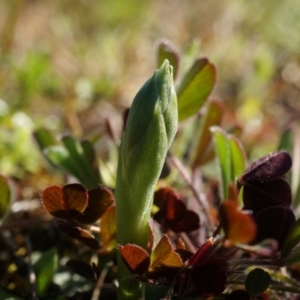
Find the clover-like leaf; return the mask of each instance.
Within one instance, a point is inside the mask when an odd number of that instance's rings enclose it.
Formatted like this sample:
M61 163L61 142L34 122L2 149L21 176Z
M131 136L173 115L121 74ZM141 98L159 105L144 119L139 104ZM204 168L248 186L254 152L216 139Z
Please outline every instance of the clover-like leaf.
M279 248L280 250L288 234L293 226L295 222L295 216L291 209L286 207L278 206L273 206L275 207L270 207L263 210L258 213L255 217L255 221L257 225L257 232L256 241L259 242L265 239L270 238L277 240L279 244Z
M103 215L100 221L100 226L101 230L100 235L102 243L102 250L105 251L111 251L115 248L116 244L116 206L114 205L108 208Z
M244 213L238 210L236 204L231 201L224 201L220 207L220 215L221 223L224 229L225 233L226 245L230 245L236 243L242 243L246 244L252 242L256 235L256 225L254 221L252 216Z
M154 219L167 228L172 230L176 232L187 232L198 229L200 221L199 216L194 212L190 210L187 210L186 206L172 189L168 188L163 188L156 191L154 198L154 203L161 208L154 216Z
M278 151L280 152L273 153L265 156L252 163L250 166L238 180L239 184L242 185L246 181L264 181L273 180L281 177L285 175L290 169L292 165L292 158L287 152L283 151Z
M179 254L174 251L171 243L167 235L163 235L163 236L156 246L153 250L150 256L150 262L151 260L150 268L153 270L159 266L162 266L176 268L180 268L184 265Z
M96 240L94 236L87 231L75 225L76 224L62 222L58 222L57 225L59 229L72 238L77 240L81 242L87 246L88 247L94 250L99 250L100 246L99 242Z
M264 182L258 181L247 181L243 189L243 195L244 209L252 210L254 214L266 208L273 206L279 206L290 207L292 200L292 194L291 189L289 183L285 180L281 178L278 178L273 180Z
M55 217L64 219L69 220L75 219L77 217L86 209L88 201L88 193L82 185L76 183L74 184L68 184L63 187L57 186L51 186L47 188L42 192L41 199L43 205L46 210Z
M148 253L142 248L136 245L130 244L126 244L125 246L119 245L118 248L121 254L122 258L126 265L130 270L133 274L141 275L145 273L148 269L150 264L150 258Z
M260 268L255 268L247 275L245 285L246 291L253 297L255 297L261 295L268 288L271 281L271 277L270 277L269 273Z
M112 192L108 189L103 187L99 187L88 191L88 203L86 209L75 219L78 221L85 224L91 224L95 222L99 219L101 218L101 217L109 206L114 202Z
M222 258L216 257L211 257L209 261L203 265L193 267L191 270L191 281L194 288L199 294L217 294L223 292L225 288L227 277L227 270L228 266L227 261Z

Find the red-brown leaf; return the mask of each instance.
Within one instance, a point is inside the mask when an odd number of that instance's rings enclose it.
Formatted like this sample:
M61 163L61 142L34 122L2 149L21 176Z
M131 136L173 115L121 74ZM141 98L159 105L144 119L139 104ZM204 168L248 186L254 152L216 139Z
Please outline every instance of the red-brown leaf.
M245 244L249 243L255 239L256 233L256 226L254 221L251 215L242 212L238 210L236 204L230 201L224 201L220 207L220 215L221 223L224 229L225 233L225 238L227 241L227 246L236 243L240 243Z
M101 187L99 187L88 191L88 204L85 210L75 219L78 221L85 224L90 224L94 223L99 219L100 219L108 207L114 202L112 193L109 189Z
M87 205L88 197L87 191L82 185L78 184L68 184L63 187L57 186L51 186L45 189L42 194L41 200L44 207L49 213L58 218L66 219L71 220L75 218L81 214L85 209Z
M119 245L119 247L118 248L121 254L123 261L133 274L141 275L147 272L148 268L150 264L150 259L148 253L142 248L136 245L130 244L126 244L125 246Z

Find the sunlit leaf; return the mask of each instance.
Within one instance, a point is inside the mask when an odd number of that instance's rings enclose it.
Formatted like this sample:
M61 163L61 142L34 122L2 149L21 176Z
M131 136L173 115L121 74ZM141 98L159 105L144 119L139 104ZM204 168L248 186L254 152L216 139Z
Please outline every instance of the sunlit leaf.
M164 267L171 268L182 268L183 266L183 262L180 255L175 251L171 251L161 262L160 265Z
M162 236L161 228L160 224L153 219L150 219L149 224L149 249L154 249L160 240Z
M225 237L227 245L230 245L236 243L242 243L246 244L252 242L256 235L256 226L254 221L251 215L242 212L238 210L236 204L230 201L223 201L220 207L220 215L221 223L224 229L225 233Z
M210 93L214 85L215 81L216 73L214 65L204 58L196 60L191 68L184 77L177 91L178 99L178 105L179 121L186 119L196 113L202 107Z
M253 270L247 275L245 285L246 291L253 297L259 296L260 295L268 288L271 281L271 279L269 273L260 268L256 268Z
M256 241L259 242L265 239L269 238L276 239L279 244L279 249L281 249L283 243L295 222L295 216L293 212L289 208L280 206L273 206L275 207L270 207L259 212L255 217L255 221L257 225L257 232Z
M52 248L41 254L41 256L38 261L33 265L36 277L36 282L38 294L40 296L45 296L52 281L57 268L58 258L57 252L55 248Z
M170 63L170 64L173 68L173 78L175 79L177 75L179 67L180 59L180 55L179 51L174 44L172 44L169 40L165 39L159 41L158 45L157 60L157 67L159 68L165 60L166 58Z
M150 257L151 263L151 268L155 268L158 264L159 265L162 260L171 252L172 252L173 248L169 239L167 236L168 235L163 235L161 239L153 250Z
M63 187L57 186L51 186L45 189L42 193L41 200L44 207L49 213L58 218L69 219L73 219L80 215L84 211L87 206L88 200L88 193L82 185L78 184L68 184Z
M150 265L151 269L154 269L159 266L164 266L168 267L179 268L183 266L183 263L181 259L179 254L173 251L173 248L169 239L166 234L164 235L156 246L152 252L150 256L151 263Z
M81 242L88 247L94 250L99 250L100 246L99 242L95 239L95 237L86 230L83 229L79 227L74 224L68 223L58 222L57 225L59 229L72 238L77 240Z
M208 102L208 103L201 126L198 139L197 137L197 145L195 148L192 163L193 168L200 166L208 162L213 156L213 149L211 144L212 142L212 134L210 130L212 126L220 125L224 108L223 110L223 105L220 101L216 100L212 100Z
M234 183L238 176L239 176L245 171L246 165L247 160L245 151L240 141L236 137L232 135L228 135L230 145L231 157L232 171L231 175L231 179Z
M114 202L112 193L109 189L101 187L99 187L88 191L88 203L86 209L75 219L78 221L85 224L91 224L95 222L99 219L101 218L101 217L109 206Z
M116 206L114 205L108 208L103 215L100 221L100 225L101 231L100 233L102 245L102 250L105 251L112 251L116 246Z
M144 249L136 245L130 244L126 244L125 246L119 245L118 248L121 254L122 258L126 265L130 270L133 274L141 275L145 273L148 269L150 264L150 260L149 255Z
M228 199L228 188L231 178L231 159L230 144L226 133L219 127L215 126L211 128L215 145L215 149L218 163L221 175L221 191L222 199Z

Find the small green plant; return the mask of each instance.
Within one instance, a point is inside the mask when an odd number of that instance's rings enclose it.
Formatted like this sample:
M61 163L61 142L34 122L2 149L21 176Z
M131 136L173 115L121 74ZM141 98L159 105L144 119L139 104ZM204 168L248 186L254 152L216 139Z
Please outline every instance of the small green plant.
M248 166L246 151L232 129L223 124L224 103L208 97L215 83L216 71L212 63L203 58L197 59L178 81L177 76L180 59L177 49L167 41L159 43L158 60L159 68L142 87L134 99L128 115L125 119L120 143L116 179L113 186L106 186L102 170L98 167L96 151L92 142L64 135L59 142L47 129L40 128L33 133L40 149L52 170L66 175L67 184L46 186L40 196L44 211L51 215L51 233L56 236L55 245L47 245L39 257L31 259L33 250L28 237L24 242L27 260L16 261L17 255L13 251L3 250L9 258L4 267L7 285L0 288L0 296L15 299L24 297L36 299L108 299L132 300L145 299L289 299L291 294L300 294L298 278L300 255L299 221L292 206L299 187L288 174L292 166L292 158L288 152L280 150L262 157ZM0 207L1 229L9 228L13 222L14 212L8 213L13 189L9 180L1 175L0 180ZM68 280L59 282L67 272ZM21 235L30 236L28 232L20 230ZM26 266L27 271L21 272L21 266ZM293 193L289 182L295 185ZM78 274L79 278L69 274Z

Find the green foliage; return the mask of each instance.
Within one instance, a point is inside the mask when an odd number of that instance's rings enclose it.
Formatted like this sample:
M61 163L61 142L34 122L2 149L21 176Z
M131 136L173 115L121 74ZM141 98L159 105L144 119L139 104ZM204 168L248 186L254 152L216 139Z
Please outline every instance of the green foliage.
M56 167L62 170L70 173L78 179L85 187L89 189L97 187L101 181L98 167L96 163L96 158L94 149L92 145L89 141L85 140L79 141L70 136L65 136L61 139L62 145L51 146L53 143L53 141L49 135L46 136L36 135L36 137L39 141L39 144L43 147L44 153L47 159ZM43 138L47 138L47 141L41 139ZM45 147L46 145L50 145L49 147Z
M178 98L178 107L179 121L185 120L189 117L198 112L205 102L213 87L215 82L215 69L213 65L206 59L197 59L185 75L182 80L177 90Z
M53 277L57 269L58 258L56 249L52 248L42 254L41 256L36 262L33 267L34 267L35 274L37 279L36 284L37 282L37 291L39 296L42 297L47 295L47 292L49 287L53 280Z
M215 145L215 150L220 171L221 190L221 195L222 199L228 199L229 193L229 184L235 182L239 175L245 170L246 164L246 158L244 150L242 145L239 140L235 137L231 135L226 133L222 128L216 126L211 128Z

